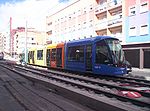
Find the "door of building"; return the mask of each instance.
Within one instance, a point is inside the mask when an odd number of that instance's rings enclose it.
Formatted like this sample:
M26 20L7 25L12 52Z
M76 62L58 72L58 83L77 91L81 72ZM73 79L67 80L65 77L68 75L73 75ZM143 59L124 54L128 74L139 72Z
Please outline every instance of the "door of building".
M149 59L150 55L150 49L145 49L144 52L144 68L150 68L150 57Z

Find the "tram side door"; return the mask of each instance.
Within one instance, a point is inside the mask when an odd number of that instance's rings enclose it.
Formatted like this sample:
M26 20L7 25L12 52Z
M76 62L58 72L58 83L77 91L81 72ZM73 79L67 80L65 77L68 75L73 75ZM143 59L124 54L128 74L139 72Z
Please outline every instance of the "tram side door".
M50 49L47 49L46 56L46 63L49 68L50 65Z
M32 57L31 57L33 65L35 63L34 58L34 53L36 52L32 51L31 54L32 52Z
M28 62L30 65L30 57L31 53L30 55L31 52L29 50L28 55Z
M92 45L87 45L86 48L86 71L92 71Z
M57 54L56 58L56 61L57 67L62 67L62 48L57 48L56 56Z

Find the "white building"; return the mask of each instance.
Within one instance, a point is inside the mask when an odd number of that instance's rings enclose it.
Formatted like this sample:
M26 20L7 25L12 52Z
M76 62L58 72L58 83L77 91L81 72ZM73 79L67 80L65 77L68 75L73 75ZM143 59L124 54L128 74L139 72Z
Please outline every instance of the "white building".
M10 34L7 32L2 32L1 35L1 46L3 47L1 47L5 54L6 53L10 53Z
M14 49L14 52L18 55L24 53L26 45L25 44L27 41L27 49L28 49L37 45L44 45L45 43L45 39L44 34L46 33L37 31L36 30L32 28L28 28L27 32L27 36L25 31L20 32L16 32L16 34L14 36L14 47L13 45Z

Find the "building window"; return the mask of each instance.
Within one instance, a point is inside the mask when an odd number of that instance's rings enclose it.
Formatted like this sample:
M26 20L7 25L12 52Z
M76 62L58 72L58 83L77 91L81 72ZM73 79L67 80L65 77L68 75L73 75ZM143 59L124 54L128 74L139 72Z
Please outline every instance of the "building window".
M93 27L93 24L89 24L89 27Z
M129 36L136 36L136 27L131 27L129 30Z
M78 10L78 16L82 15L81 14L81 10Z
M93 5L91 3L89 6L89 11L92 11L93 9Z
M83 13L84 14L86 14L86 10L87 10L85 6Z
M47 25L50 26L48 25L52 25L52 22L49 22Z
M129 10L129 16L132 16L136 14L136 7L134 6L132 7L130 7Z
M140 13L142 13L148 11L148 2L144 2L146 3L141 3L140 8Z
M140 30L140 35L145 35L149 33L148 30L149 32L148 27L148 25L141 25Z

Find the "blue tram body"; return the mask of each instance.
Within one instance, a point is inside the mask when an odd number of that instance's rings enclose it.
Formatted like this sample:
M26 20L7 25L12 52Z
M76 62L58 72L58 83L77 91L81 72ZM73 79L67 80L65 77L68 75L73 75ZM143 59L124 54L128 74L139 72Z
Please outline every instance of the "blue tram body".
M66 56L65 63L65 69L75 71L85 72L86 70L85 59L86 61L86 52L85 54L86 50L86 46L89 45L94 46L92 45L94 38L86 38L88 39L83 39L79 40L71 41L66 44L65 51L65 58ZM72 53L72 55L69 59L69 54L70 56ZM72 51L71 49L72 47ZM81 51L83 52L80 52Z
M65 69L75 71L85 72L89 72L90 71L91 73L105 75L122 75L127 73L127 69L125 63L125 57L118 39L107 36L97 36L95 37L89 38L72 41L66 43L65 50Z

